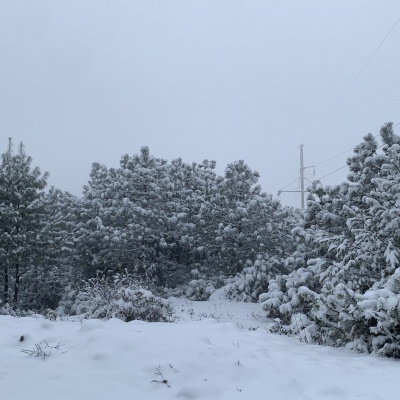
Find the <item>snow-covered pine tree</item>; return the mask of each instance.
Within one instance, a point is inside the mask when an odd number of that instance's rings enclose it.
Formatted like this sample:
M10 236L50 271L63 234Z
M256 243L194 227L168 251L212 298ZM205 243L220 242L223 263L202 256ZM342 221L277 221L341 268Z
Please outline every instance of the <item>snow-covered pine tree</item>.
M37 236L37 240L45 244L45 251L35 269L27 271L23 279L24 283L20 298L20 302L24 308L41 311L49 308L55 310L64 292L69 286L73 286L82 277L80 268L76 261L76 252L73 234L76 221L76 197L53 187L42 197L41 201L44 212L43 217L43 228Z
M261 192L261 187L257 184L259 173L251 170L242 160L228 165L225 171L225 179L218 186L218 192L212 204L215 214L215 221L217 222L215 239L218 256L215 260L215 266L228 275L234 275L242 270L248 260L255 260L256 256L265 250L265 231L273 232L274 228L272 219L268 218L273 213L279 211L279 204ZM272 239L270 245L274 246Z
M202 210L203 218L210 233L209 247L213 253L212 261L213 267L213 272L207 275L201 274L197 280L191 282L188 294L193 299L199 294L203 300L216 286L215 277L219 275L235 277L228 279L225 289L227 296L232 299L251 301L257 301L259 295L267 289L269 279L279 273L284 273L288 271L290 263L286 263L284 258L292 253L296 247L290 231L300 220L293 210L283 207L269 195L262 192L260 186L256 185L259 173L252 171L242 160L228 165L225 177L217 186L212 197Z
M345 344L360 351L367 351L394 357L400 357L400 324L399 261L398 257L400 241L399 231L400 221L400 138L393 133L393 123L386 123L381 130L381 137L384 144L382 152L378 152L378 146L372 134L367 135L348 160L350 170L349 182L333 188L325 188L318 184L313 185L309 199L304 228L299 228L294 231L305 244L312 243L314 248L305 254L308 266L270 283L269 291L260 297L269 315L281 318L283 331L294 332L310 341L337 346ZM300 320L300 324L293 323Z
M206 279L235 274L243 269L247 261L255 262L259 253L266 257L286 255L293 245L287 220L289 213L256 186L258 175L241 161L228 166L225 178L218 176L215 171L216 162L204 160L202 164L184 164L180 158L169 163L151 156L147 147L143 147L139 155L121 157L120 168L108 168L97 163L93 164L90 180L79 203L80 207L75 231L76 245L79 250L81 265L86 267L87 277L94 277L97 271L110 274L126 270L131 274L137 274L139 278L148 277L157 285L169 287L188 283L192 273Z
M113 273L126 270L131 274L137 273L143 279L155 280L158 285L165 285L166 275L163 270L164 266L164 253L168 246L166 239L168 229L167 224L168 217L165 212L165 201L169 195L168 181L166 173L167 165L166 161L151 156L147 147L142 147L140 154L131 157L127 155L122 157L119 168L108 168L97 163L93 164L89 185L84 188L84 196L81 202L81 219L78 224L77 231L82 262L88 265L88 276L94 276L97 270L106 273Z
M12 304L14 308L19 306L20 297L26 283L25 278L28 274L36 274L44 259L47 248L47 240L41 236L46 227L45 210L43 206L44 190L47 182L48 173L42 174L38 167L32 168L32 158L26 155L22 142L18 148L18 152L14 155L12 141L10 138L7 151L1 155L0 175L0 258L2 287L0 293L1 302Z

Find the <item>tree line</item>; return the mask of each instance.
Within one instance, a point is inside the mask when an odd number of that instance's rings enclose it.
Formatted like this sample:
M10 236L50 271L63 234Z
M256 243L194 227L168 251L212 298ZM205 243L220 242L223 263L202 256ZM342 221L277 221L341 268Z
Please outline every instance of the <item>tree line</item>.
M259 175L242 161L229 163L223 176L217 174L215 161L188 164L179 159L169 162L151 155L147 147L142 147L139 154L122 156L118 169L94 163L88 184L84 187L82 196L78 197L54 188L44 191L48 175L33 166L21 143L14 155L12 141L1 158L0 175L0 301L3 308L39 311L68 304L79 298L79 284L90 286L94 279L114 279L113 283L131 279L164 294L181 294L195 300L206 299L218 288L229 299L259 302L271 320L271 331L297 336L303 341L333 346L346 346L361 352L370 352L391 357L400 358L400 137L395 134L392 123L386 123L380 130L380 140L371 134L366 135L347 161L349 170L347 182L327 187L316 181L308 189L307 208L303 211L284 207L257 185Z
M39 311L48 308L56 308L61 298L81 282L99 275L110 276L124 272L157 289L179 288L183 291L193 279L219 277L220 281L236 275L249 260L255 260L259 254L283 256L292 245L291 234L292 211L284 208L269 195L262 192L257 182L259 175L240 160L227 165L224 176L217 175L215 162L206 160L199 164L188 164L179 159L169 162L151 155L147 147L142 147L139 154L122 156L119 168L109 168L94 162L88 183L83 189L83 195L78 197L54 188L45 191L48 175L33 165L22 143L15 154L11 138L7 150L1 157L0 180L0 301L15 309Z

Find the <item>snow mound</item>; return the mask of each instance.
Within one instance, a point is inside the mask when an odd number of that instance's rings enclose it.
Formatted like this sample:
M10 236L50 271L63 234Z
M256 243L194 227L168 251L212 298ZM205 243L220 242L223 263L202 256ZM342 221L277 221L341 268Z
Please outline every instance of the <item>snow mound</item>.
M215 399L222 400L271 398L275 400L376 399L396 400L400 387L398 376L398 363L391 360L356 354L348 350L308 345L290 338L269 334L265 328L268 322L260 316L258 304L224 302L192 302L174 299L175 308L180 317L179 323L148 323L140 321L125 323L119 320L49 321L38 318L17 318L1 315L0 346L0 387L7 400L34 399L46 400L83 399L109 400L113 398L126 399ZM34 352L38 344L50 354L46 357L27 353Z

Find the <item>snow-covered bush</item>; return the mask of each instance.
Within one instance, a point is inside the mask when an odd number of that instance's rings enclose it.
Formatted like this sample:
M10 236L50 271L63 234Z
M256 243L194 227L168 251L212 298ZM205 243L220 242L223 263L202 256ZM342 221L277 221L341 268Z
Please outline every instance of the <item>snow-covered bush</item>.
M245 268L235 277L233 282L226 285L225 289L227 298L232 300L250 302L258 301L259 295L265 291L268 285L268 282L270 278L270 268L274 261L278 262L278 260L272 257L267 262L262 255L259 255L254 263L250 261L247 262Z
M400 358L400 267L387 280L383 285L379 282L372 288L363 294L352 294L353 301L346 301L346 306L339 314L339 319L338 324L347 334L347 347L351 348L364 352L369 352L390 357Z
M140 320L152 322L169 322L174 320L174 310L172 304L166 300L154 295L148 290L142 287L137 280L126 274L117 274L111 278L103 277L92 278L86 281L76 295L75 301L72 305L71 310L72 314L80 314L87 318L99 318L103 319L118 318L128 322L134 320Z
M212 293L214 293L216 289L213 284L209 280L203 279L196 279L198 280L193 280L189 282L189 286L186 291L186 295L190 300L199 301L204 301L208 300Z
M0 302L0 315L8 315L15 316L16 314L15 310L13 310L13 309L8 303L6 304L1 303L1 300Z
M187 289L185 294L190 300L199 301L204 301L208 300L211 295L218 289L225 285L227 279L223 276L218 276L209 278L204 274L200 273L197 269L191 272L191 274L194 279L190 281Z
M266 292L270 280L280 274L291 271L297 267L300 267L304 261L304 257L299 252L295 252L292 256L284 259L280 259L275 257L268 257L268 255L258 255L256 261L252 263L248 261L243 271L234 278L232 283L228 283L225 287L226 295L227 298L232 300L250 302L258 302L260 294Z
M383 283L379 282L363 294L355 292L343 283L333 284L328 281L322 282L326 277L326 269L325 263L322 259L309 260L307 268L301 268L288 275L280 275L270 281L268 292L260 295L261 306L266 311L268 316L275 319L277 325L273 331L295 336L308 343L327 345L335 347L345 346L360 352L373 353L386 356L400 358L400 268Z
M278 318L288 325L291 320L291 315L295 313L307 314L310 310L316 294L320 286L318 280L317 275L324 267L324 261L318 258L309 260L307 267L302 267L293 271L288 275L278 275L269 282L268 292L264 293L259 296L262 308L266 311L268 316L272 318Z
M327 284L323 287L314 304L310 316L317 328L313 337L313 342L336 347L345 345L360 352L374 353L392 357L400 357L400 336L397 332L400 326L398 311L399 295L385 289L374 288L364 294L356 293L343 284L339 284L335 286Z

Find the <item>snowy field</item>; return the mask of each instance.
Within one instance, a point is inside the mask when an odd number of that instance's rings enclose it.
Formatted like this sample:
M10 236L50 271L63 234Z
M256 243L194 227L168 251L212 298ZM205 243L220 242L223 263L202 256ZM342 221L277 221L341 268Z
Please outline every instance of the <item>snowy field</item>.
M326 400L330 399L393 400L400 398L400 362L357 354L346 350L307 345L290 338L269 334L265 330L266 322L257 304L232 303L225 301L197 302L174 300L180 321L176 323L148 323L137 321L126 323L119 320L50 321L42 318L15 318L7 316L0 316L0 391L2 399L13 400L52 400L71 399L75 400L176 399L217 399ZM43 352L39 358L34 355Z

